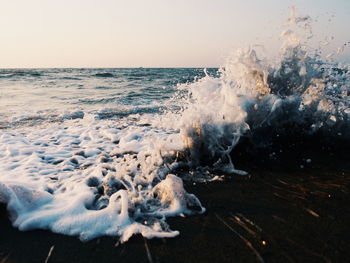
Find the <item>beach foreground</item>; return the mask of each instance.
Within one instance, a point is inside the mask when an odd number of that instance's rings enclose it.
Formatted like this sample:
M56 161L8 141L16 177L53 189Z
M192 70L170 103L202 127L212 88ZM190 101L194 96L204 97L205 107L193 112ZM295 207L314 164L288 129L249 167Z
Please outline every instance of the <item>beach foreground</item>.
M304 168L296 167L280 169L277 164L271 171L261 168L256 168L247 176L227 176L224 182L200 183L187 183L186 189L200 198L207 211L204 215L190 216L185 218L169 218L170 228L180 230L180 235L174 238L145 240L142 236L136 236L124 244L118 244L118 238L104 237L83 243L76 237L71 237L40 230L36 231L21 232L11 227L5 207L1 206L0 251L0 262L263 262L346 262L349 257L350 245L350 210L348 204L349 198L350 168L338 154L337 158L328 156L327 160L315 157L312 163L306 164Z

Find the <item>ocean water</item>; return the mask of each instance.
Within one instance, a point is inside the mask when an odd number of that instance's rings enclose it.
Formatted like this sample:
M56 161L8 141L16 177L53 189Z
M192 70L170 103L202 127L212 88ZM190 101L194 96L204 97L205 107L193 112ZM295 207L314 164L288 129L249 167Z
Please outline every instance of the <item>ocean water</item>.
M176 91L178 84L192 82L196 79L205 76L203 69L180 68L176 69L152 69L146 68L124 69L105 69L2 69L0 73L0 129L34 125L44 122L58 122L68 119L82 118L83 114L95 114L100 119L108 119L118 118L132 114L153 113L159 113L166 108L171 107L168 103ZM209 69L210 74L216 75L217 69Z
M283 149L283 145L276 145L276 138L287 138L296 137L302 141L317 136L319 144L348 143L350 138L350 66L323 59L316 51L307 47L297 33L300 28L310 31L308 17L298 18L293 14L286 25L289 29L284 32L280 56L274 59L260 59L258 52L251 47L237 51L220 69L147 69L143 68L127 69L0 69L0 202L6 203L14 226L21 230L46 229L62 234L79 236L80 240L89 240L104 235L119 236L122 243L138 232L147 238L158 237L173 237L179 234L168 225L166 219L170 216L200 214L206 211L198 198L185 190L183 180L202 181L221 180L227 175L246 174L232 158L232 153L239 145L241 153L272 147Z

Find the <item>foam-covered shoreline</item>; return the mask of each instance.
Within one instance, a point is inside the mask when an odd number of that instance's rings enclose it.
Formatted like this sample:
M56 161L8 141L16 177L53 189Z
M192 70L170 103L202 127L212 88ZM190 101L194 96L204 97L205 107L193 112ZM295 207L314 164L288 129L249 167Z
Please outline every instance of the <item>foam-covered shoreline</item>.
M41 230L27 231L23 232L13 228L7 218L5 207L0 204L0 259L12 262L32 262L45 261L50 251L49 261L74 262L89 261L110 262L112 258L119 262L137 262L149 259L165 262L211 262L219 260L221 262L232 262L233 258L239 261L257 261L256 254L231 228L245 238L263 260L271 262L280 262L285 260L302 261L325 261L346 262L349 248L347 223L350 215L348 206L349 184L349 165L344 155L340 158L324 155L319 159L307 153L312 162L305 165L304 170L295 165L292 172L286 163L278 169L274 166L262 166L252 169L248 161L244 168L250 167L251 176L241 176L227 177L224 182L200 183L185 183L185 188L198 196L207 209L206 214L188 217L174 217L167 220L172 228L180 231L180 235L171 240L159 239L145 240L141 235L137 235L124 244L118 244L118 237L104 237L81 243L77 238ZM300 161L305 156L298 156Z
M190 213L204 211L196 197L185 192L182 185L182 180L174 175L169 174L169 168L164 165L160 153L153 154L154 144L161 143L162 133L157 134L157 142L150 143L153 131L146 126L133 126L130 121L124 130L116 129L112 121L97 121L89 116L84 119L67 121L59 126L53 124L24 135L7 133L1 134L1 157L2 163L1 198L7 205L13 219L13 224L22 230L37 228L50 229L55 232L79 236L83 241L102 235L114 235L121 236L121 240L127 240L132 234L141 233L146 237L165 237L176 236L178 232L169 230L163 217Z

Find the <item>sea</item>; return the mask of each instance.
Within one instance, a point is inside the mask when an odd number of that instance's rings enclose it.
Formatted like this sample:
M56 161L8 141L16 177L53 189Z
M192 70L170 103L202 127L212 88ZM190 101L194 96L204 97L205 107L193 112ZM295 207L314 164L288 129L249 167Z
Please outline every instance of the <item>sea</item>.
M350 65L323 58L316 49L310 51L296 35L295 31L284 31L284 38L279 57L272 59L261 59L258 51L251 47L243 48L228 58L221 68L85 68L45 69L0 69L0 202L6 204L13 226L21 230L46 229L57 233L76 236L85 241L101 236L116 236L124 243L133 235L140 234L146 238L178 236L179 232L170 228L167 217L203 214L206 210L198 197L186 191L185 182L197 182L224 181L226 176L245 176L250 172L240 167L233 154L238 151L240 156L256 154L251 163L266 156L277 158L291 140L301 147L311 140L318 146L334 147L348 145L350 138ZM290 24L307 23L308 19L290 19Z

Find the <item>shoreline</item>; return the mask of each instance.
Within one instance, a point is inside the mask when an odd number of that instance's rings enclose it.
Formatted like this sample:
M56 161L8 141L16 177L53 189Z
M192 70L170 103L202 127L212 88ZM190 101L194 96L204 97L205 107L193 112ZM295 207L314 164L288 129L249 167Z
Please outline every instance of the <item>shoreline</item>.
M177 217L166 219L171 229L180 231L180 235L170 239L155 239L147 240L138 235L133 237L126 243L117 245L117 238L104 237L83 243L76 237L66 236L43 230L21 232L12 227L6 214L6 207L1 204L0 215L0 262L144 262L263 262L346 262L350 255L350 233L349 229L350 211L348 204L350 189L350 169L345 165L340 168L339 163L314 163L304 169L280 170L255 169L247 176L227 176L223 182L200 183L195 184L188 182L184 185L187 191L196 195L207 210L204 215L189 216L185 218Z

